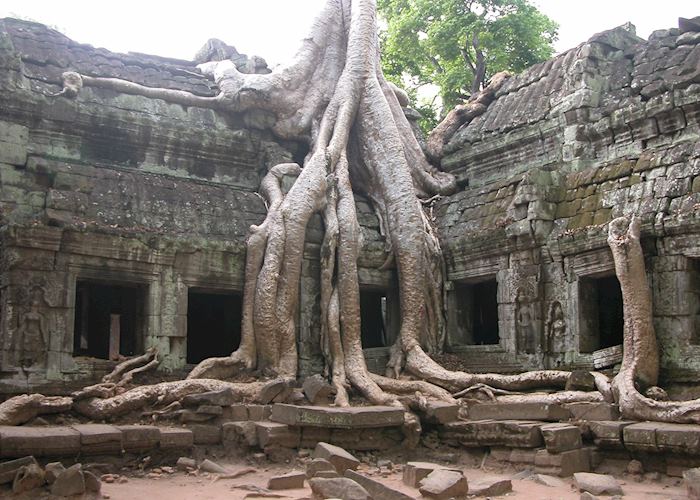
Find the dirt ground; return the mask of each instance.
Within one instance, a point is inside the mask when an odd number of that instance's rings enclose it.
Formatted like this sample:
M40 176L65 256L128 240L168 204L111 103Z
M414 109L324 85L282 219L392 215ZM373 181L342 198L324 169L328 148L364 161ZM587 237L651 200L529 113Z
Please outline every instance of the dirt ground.
M163 473L158 477L151 472L149 477L129 477L126 483L103 484L103 494L113 500L131 500L135 499L152 500L200 500L257 498L272 497L258 494L264 492L269 478L275 475L284 474L295 470L304 471L303 466L286 466L271 464L260 466L256 471L234 479L220 479L214 474L175 472L171 474ZM513 479L517 472L512 470L494 469L464 468L465 475L470 482L489 478L512 479L513 492L498 498L537 500L578 500L581 494L574 489L571 479L564 479L565 486L551 487L536 483L531 479ZM687 498L681 479L664 477L637 481L621 474L618 478L622 486L625 498L667 500ZM390 486L416 498L422 497L417 490L404 485L402 479L401 465L394 466L392 470L361 464L358 471L380 480ZM311 498L311 491L308 486L302 489L275 491L277 498L299 499ZM219 463L234 471L250 466L242 462L219 461Z

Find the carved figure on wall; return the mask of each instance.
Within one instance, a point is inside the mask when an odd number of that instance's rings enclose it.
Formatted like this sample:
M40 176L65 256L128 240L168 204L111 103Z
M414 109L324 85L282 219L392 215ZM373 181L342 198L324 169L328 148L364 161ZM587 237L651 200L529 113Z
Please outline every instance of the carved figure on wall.
M525 353L532 354L536 352L538 344L535 333L535 328L533 322L532 303L528 301L527 295L522 289L518 289L516 297L516 321L518 340L518 350Z
M563 309L559 301L553 301L550 305L547 319L546 330L546 336L544 349L545 359L545 364L546 368L550 368L554 365L556 354L563 352L566 334L567 327L563 312Z
M44 368L46 364L47 351L49 346L48 341L48 323L44 314L41 310L45 305L43 289L39 287L33 287L30 293L30 302L27 310L21 314L14 346L18 355L18 365L24 369L31 368Z

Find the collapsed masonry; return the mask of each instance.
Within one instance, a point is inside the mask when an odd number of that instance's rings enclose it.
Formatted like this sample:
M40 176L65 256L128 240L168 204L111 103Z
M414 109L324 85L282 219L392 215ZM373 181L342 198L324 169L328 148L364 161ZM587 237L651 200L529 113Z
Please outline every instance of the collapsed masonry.
M195 63L135 54L121 55L77 44L41 25L7 19L0 32L2 256L0 389L6 394L28 392L63 393L96 380L114 366L116 359L158 348L162 375L177 378L203 358L228 355L238 344L247 227L261 222L267 209L256 192L268 165L305 157L304 145L274 139L269 130L275 119L261 110L229 115L96 88L84 88L75 100L49 97L60 90L62 72L71 69L85 75L119 78L148 86L184 90L203 97L216 95L214 84L196 72ZM647 43L620 27L506 81L484 113L460 129L444 148L441 167L457 176L460 192L437 201L432 209L447 259L447 366L475 371L521 372L539 368L584 369L613 367L621 358L622 300L606 238L608 222L620 215L640 214L662 359L662 375L672 394L695 395L699 367L693 354L700 325L700 243L697 237L700 202L700 37L695 30L665 30L654 33ZM365 244L360 259L362 341L370 369L382 373L399 324L395 270L384 268L387 250L369 201L357 200ZM318 275L321 219L317 218L308 228L297 336L301 377L321 372ZM495 418L446 421L438 439L476 446L541 447L549 431L520 408L515 424ZM533 452L532 458L583 449L580 434L565 427L552 432L574 440L573 448ZM267 72L263 60L228 52L243 72ZM204 421L224 419L225 404L219 412L195 411ZM304 438L272 425L295 448ZM376 434L394 443L404 438L396 428ZM658 447L657 427L643 435ZM612 429L621 437L623 423Z

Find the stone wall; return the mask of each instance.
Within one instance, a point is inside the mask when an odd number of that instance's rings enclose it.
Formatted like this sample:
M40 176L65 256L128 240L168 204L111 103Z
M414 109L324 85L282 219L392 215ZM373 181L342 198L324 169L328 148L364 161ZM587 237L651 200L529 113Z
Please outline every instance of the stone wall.
M508 80L485 113L460 129L447 146L442 166L456 175L465 190L441 201L437 212L448 259L448 273L455 286L493 277L497 278L500 345L456 347L471 365L483 370L546 367L591 368L594 356L586 346L597 325L588 325L586 288L598 278L613 274L612 258L606 243L607 223L616 216L638 214L643 220L643 240L654 297L656 327L660 340L664 376L675 381L698 380L697 334L699 330L698 260L700 253L700 34L673 29L657 31L645 42L623 27L596 35L585 43Z

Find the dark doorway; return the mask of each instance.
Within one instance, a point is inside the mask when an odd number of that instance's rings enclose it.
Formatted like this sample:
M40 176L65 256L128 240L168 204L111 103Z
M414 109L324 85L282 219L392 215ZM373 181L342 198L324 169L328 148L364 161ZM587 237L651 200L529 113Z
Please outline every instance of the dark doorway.
M387 299L385 294L380 291L360 291L360 298L361 326L361 340L363 348L385 347L388 345L387 332Z
M188 291L187 334L187 363L199 363L206 358L228 356L240 345L242 300L239 294L227 292L216 292L193 290Z
M622 297L620 286L617 277L613 275L597 278L589 278L581 280L580 286L580 352L590 352L622 344L623 340L623 327L624 323Z
M129 356L143 353L144 308L146 287L142 285L103 283L79 280L76 285L76 294L74 332L74 354L104 359L117 359L118 355Z
M474 283L461 283L455 284L455 298L453 302L456 310L455 325L455 330L451 337L452 346L467 345L494 345L500 342L498 319L498 307L497 294L498 284L495 279Z

